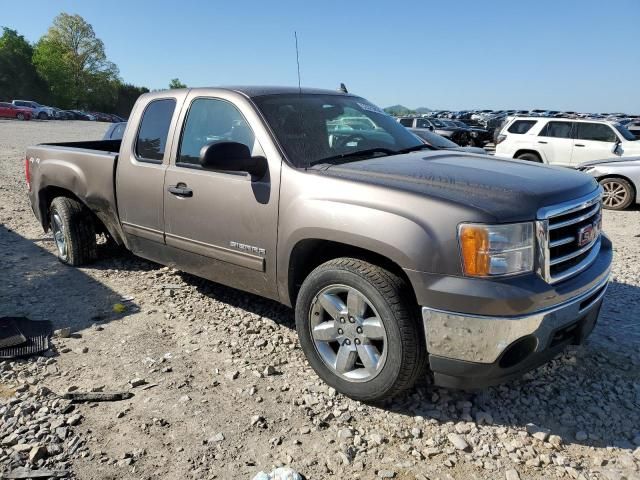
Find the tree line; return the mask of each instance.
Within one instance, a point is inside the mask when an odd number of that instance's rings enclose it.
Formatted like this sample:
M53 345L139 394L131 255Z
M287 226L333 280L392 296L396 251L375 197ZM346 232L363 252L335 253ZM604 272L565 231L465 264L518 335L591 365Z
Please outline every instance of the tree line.
M120 77L118 67L106 57L103 42L96 36L92 26L80 16L61 13L54 20L47 32L35 44L31 44L15 30L5 27L0 40L0 101L16 99L27 99L63 109L80 109L113 113L127 117L135 101L142 93L150 92L148 88L125 83ZM185 86L177 78L171 80L170 88L180 88Z

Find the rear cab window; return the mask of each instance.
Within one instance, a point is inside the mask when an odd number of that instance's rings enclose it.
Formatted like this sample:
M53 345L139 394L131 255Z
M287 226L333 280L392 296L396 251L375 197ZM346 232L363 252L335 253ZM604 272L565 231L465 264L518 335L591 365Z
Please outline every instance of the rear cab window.
M400 124L406 127L412 127L413 125L413 119L411 118L402 118L404 119L400 119Z
M535 120L516 120L511 124L507 130L509 133L518 134L525 134L538 122Z
M138 160L153 163L162 163L163 159L169 130L176 104L176 100L172 98L151 101L147 106L144 112L141 120L135 145L135 153Z

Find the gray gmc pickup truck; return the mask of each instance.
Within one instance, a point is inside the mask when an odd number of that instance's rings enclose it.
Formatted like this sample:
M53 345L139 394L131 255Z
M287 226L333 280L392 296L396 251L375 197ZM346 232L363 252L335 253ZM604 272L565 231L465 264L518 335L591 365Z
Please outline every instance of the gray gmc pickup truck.
M612 244L601 231L601 191L596 181L583 173L515 160L498 160L489 156L435 149L425 144L395 120L361 97L334 91L269 87L233 87L161 91L141 96L134 108L122 139L39 145L27 150L26 173L32 209L45 230L52 230L60 260L68 265L82 265L96 258L96 235L102 233L139 256L294 307L299 341L312 367L325 382L354 399L375 402L397 394L430 370L437 386L475 388L506 381L550 359L569 344L580 344L594 327L607 285L612 257Z

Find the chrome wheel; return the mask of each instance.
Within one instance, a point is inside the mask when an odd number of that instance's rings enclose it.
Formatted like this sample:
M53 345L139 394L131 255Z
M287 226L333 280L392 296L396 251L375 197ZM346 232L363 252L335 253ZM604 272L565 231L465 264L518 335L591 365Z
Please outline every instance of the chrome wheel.
M51 216L51 226L55 243L57 248L59 257L63 260L67 260L67 246L64 233L64 228L63 223L61 218L57 212L53 212Z
M605 207L614 208L618 208L626 203L628 200L629 193L624 185L614 180L609 180L602 183L603 193L603 203Z
M309 323L312 338L316 349L323 361L336 375L353 382L369 381L380 373L386 361L387 355L387 336L384 324L369 299L357 289L344 285L332 285L321 290L311 304Z

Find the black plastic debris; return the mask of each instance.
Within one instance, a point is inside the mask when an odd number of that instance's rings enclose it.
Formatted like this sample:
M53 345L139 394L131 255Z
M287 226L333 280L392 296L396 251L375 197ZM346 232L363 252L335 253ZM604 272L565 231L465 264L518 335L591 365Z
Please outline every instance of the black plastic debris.
M48 321L34 321L30 320L25 317L0 317L0 359L10 359L32 355L45 351L49 349L49 340L52 333L52 324Z

